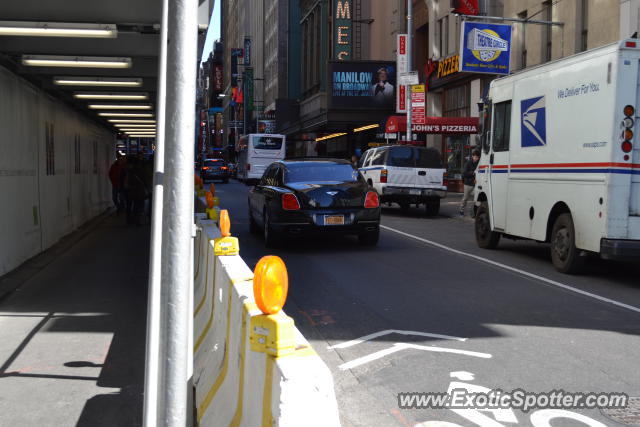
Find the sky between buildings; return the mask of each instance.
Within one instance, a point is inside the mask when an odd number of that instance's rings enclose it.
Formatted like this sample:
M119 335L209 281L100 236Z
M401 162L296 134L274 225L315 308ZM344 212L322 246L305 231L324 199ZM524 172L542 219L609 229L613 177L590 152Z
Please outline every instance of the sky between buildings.
M215 3L213 12L211 18L205 41L201 62L206 61L213 49L213 45L214 41L220 38L220 0L216 0Z

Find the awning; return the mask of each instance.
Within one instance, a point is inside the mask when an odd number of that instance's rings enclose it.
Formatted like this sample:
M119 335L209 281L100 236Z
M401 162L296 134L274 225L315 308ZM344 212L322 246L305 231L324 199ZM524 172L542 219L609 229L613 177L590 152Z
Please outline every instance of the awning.
M426 124L412 124L412 131L416 133L437 134L477 134L479 131L479 119L476 117L426 117ZM406 132L407 128L407 121L406 116L390 116L387 120L385 128L386 133Z

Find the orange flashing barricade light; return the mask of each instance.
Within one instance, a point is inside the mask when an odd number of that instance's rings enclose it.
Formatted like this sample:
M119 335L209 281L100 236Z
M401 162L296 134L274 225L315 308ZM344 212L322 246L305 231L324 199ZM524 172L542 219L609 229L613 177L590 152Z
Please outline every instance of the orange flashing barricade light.
M231 236L230 231L230 221L229 217L228 212L227 210L222 210L220 214L219 224L222 237L227 237Z
M288 291L288 275L286 267L282 259L276 256L265 256L258 263L254 271L253 290L257 306L264 314L251 317L250 338L251 351L262 352L272 356L279 357L295 353L295 339L293 319L285 315L281 310L285 303Z
M277 314L282 308L286 300L288 291L288 275L286 267L282 259L277 256L264 256L258 263L254 271L253 288L256 303L260 309L265 314Z
M209 189L209 190L214 197L215 197L215 184L213 183L211 183Z
M214 254L217 256L224 256L239 255L239 243L237 238L230 235L230 222L229 215L227 210L222 210L219 214L219 225L222 237L214 239ZM217 208L212 209L217 213Z
M205 193L205 196L207 204L207 208L209 209L213 208L214 205L213 200L214 198L212 194L209 191Z

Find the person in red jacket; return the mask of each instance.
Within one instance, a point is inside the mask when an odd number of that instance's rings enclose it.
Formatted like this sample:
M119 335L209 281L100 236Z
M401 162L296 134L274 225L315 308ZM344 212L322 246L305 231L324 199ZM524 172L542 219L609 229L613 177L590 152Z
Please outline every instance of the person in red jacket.
M121 176L123 172L126 162L125 156L118 156L116 160L112 165L109 170L109 178L111 182L112 186L112 199L115 206L119 214L123 210L124 206L124 201L122 195L123 190L122 185L122 181Z

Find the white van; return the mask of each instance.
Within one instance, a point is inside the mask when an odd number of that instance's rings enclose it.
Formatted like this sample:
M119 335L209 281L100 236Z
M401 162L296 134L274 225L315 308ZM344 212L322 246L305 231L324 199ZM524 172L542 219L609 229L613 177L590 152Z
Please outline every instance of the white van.
M286 139L284 135L274 134L250 134L241 137L236 147L237 155L237 178L242 181L255 181L261 179L264 172L269 165L274 162L285 158L286 148Z
M438 215L441 199L447 196L447 184L445 180L445 170L442 165L441 156L437 149L407 145L393 145L373 148L366 151L359 162L359 171L365 179L379 194L382 202L397 203L405 210L412 204L424 204L426 208L426 214L430 216Z
M481 120L483 124L482 142L483 152L476 174L475 198L476 202L475 234L478 245L484 248L495 248L501 236L530 239L551 243L551 258L556 269L564 273L578 272L591 252L607 259L640 260L640 146L637 110L640 106L640 40L625 40L618 43L595 49L493 81Z

